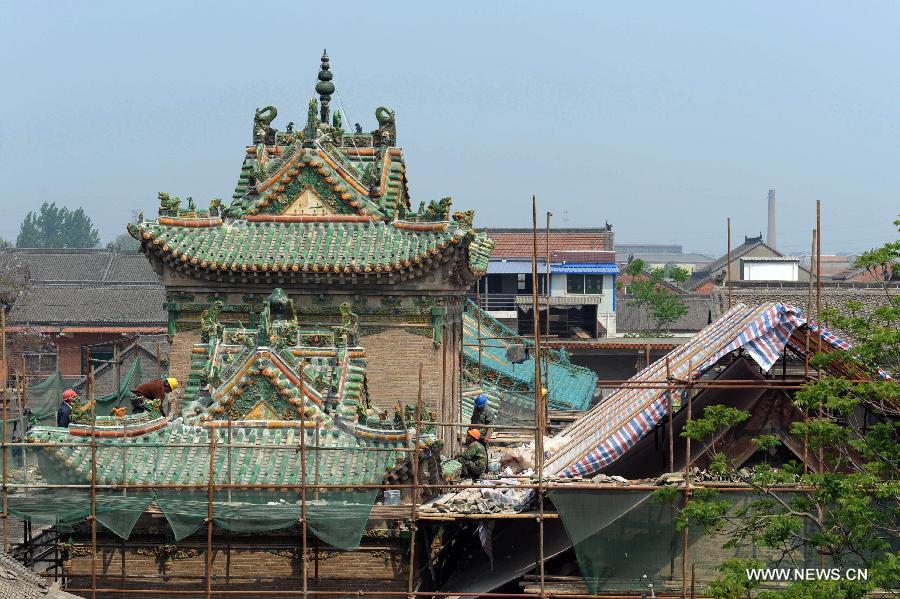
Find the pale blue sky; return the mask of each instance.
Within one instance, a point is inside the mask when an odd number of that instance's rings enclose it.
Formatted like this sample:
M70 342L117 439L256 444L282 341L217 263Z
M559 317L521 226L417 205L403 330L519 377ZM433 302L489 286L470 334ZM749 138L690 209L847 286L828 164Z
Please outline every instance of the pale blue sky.
M609 219L621 242L679 242L688 249L717 254L725 250L725 217L732 217L734 239L766 229L766 190L778 189L780 246L796 254L808 249L816 198L823 200L824 251L858 250L896 236L891 222L900 211L900 35L900 4L893 2L643 2L510 2L446 3L414 2L119 3L95 2L3 2L0 63L4 77L0 125L0 236L14 240L23 215L45 200L87 209L107 239L122 231L133 210L155 211L157 191L193 197L202 205L211 197L231 198L255 108L272 103L279 108L278 127L304 120L323 46L328 48L339 96L352 122L375 127L374 108L382 104L396 109L399 145L404 148L414 203L451 194L457 208L476 208L479 226L529 226L531 193L538 194L539 210L553 210L557 226L599 226Z

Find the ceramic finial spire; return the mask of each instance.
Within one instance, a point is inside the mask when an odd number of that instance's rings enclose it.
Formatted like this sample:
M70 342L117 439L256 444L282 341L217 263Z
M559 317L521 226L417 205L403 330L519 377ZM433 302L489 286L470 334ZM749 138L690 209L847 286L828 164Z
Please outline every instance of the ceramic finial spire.
M320 102L320 122L327 124L329 120L329 107L331 96L335 90L335 86L332 80L333 76L330 70L329 61L327 50L323 50L323 54L321 60L320 70L318 74L318 81L315 87L315 91L319 94Z

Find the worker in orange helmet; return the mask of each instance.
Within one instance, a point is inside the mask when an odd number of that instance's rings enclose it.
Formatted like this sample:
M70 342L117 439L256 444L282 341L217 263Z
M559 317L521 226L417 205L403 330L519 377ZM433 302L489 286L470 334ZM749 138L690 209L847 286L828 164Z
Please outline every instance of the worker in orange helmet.
M466 446L462 453L456 457L462 466L460 475L464 478L469 478L476 480L482 476L487 470L487 454L486 449L481 442L481 431L476 428L472 428L467 431L465 442Z
M72 404L77 395L75 391L71 389L66 389L62 395L62 401L59 406L57 412L56 419L58 427L67 428L71 421L71 416L73 408Z

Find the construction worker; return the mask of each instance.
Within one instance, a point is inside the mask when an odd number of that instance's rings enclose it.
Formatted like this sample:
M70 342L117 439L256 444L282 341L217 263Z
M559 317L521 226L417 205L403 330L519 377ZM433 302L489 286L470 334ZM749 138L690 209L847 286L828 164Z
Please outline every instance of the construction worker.
M67 428L71 421L72 410L73 410L72 404L77 395L75 391L71 389L67 389L63 392L62 401L59 406L57 411L56 420L58 427Z
M470 424L475 425L483 424L484 425L493 425L494 417L493 411L487 406L488 399L486 394L482 393L475 398L473 412L470 420ZM488 428L478 427L480 434L480 443L486 447L491 434L492 429Z
M169 404L165 401L167 394L178 388L178 380L172 377L160 379L145 382L130 391L136 396L132 400L132 413L139 413L146 412L147 408L145 404L145 400L154 400L160 402L160 411L163 416L167 416L169 411Z
M484 446L481 442L481 434L478 429L472 428L467 431L465 443L466 445L462 453L457 456L457 460L462 464L461 477L476 480L487 471L487 452Z

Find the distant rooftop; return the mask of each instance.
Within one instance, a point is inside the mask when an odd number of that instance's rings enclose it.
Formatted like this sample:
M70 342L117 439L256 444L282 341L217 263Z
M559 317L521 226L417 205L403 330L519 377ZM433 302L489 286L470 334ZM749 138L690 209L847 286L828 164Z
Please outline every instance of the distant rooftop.
M163 307L165 300L165 290L152 266L143 255L135 252L116 252L108 250L40 249L11 249L6 251L14 256L26 270L29 290L13 304L10 316L10 324L70 327L75 326L131 327L158 328L166 324L167 314Z
M745 262L798 262L799 264L800 258L798 257L786 256L754 256L752 257L742 257L741 260Z
M117 252L100 249L17 249L5 250L17 257L27 269L28 278L31 284L99 284L160 285L159 278L145 257L137 252Z
M617 253L632 254L639 257L640 254L683 254L683 246L678 244L639 243L630 244L626 243L615 243L615 250Z
M550 252L610 252L610 258L614 243L614 234L611 228L604 227L600 228L550 228ZM491 255L492 259L524 258L532 255L534 242L532 229L522 228L489 228L488 233L495 244ZM539 256L546 255L547 243L544 229L538 229L537 234L537 251Z
M621 251L621 246L617 246L615 257L616 262L621 263L626 262L631 258L640 259L649 264L685 264L704 265L714 260L710 257L699 253L678 254L665 252L640 254Z

